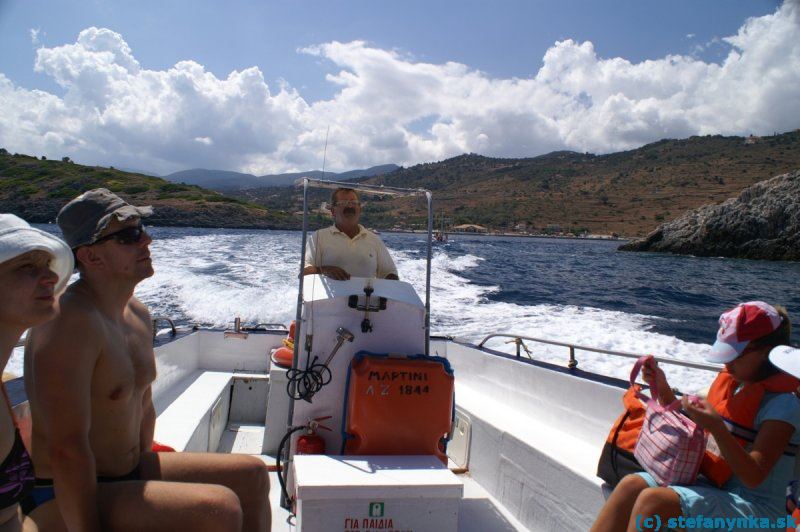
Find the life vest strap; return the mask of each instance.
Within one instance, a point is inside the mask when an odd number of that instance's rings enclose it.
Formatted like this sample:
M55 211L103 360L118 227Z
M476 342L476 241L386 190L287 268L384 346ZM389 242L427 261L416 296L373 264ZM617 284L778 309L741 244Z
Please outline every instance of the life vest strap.
M744 427L724 417L723 420L727 429L731 432L734 437L744 440L749 443L753 443L757 434L757 431ZM782 454L791 457L797 457L799 445L788 442Z

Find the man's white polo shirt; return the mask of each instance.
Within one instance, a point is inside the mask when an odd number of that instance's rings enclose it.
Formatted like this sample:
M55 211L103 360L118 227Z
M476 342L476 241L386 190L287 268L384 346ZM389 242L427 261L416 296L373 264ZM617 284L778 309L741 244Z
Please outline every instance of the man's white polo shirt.
M386 247L379 237L359 224L359 231L352 239L346 234L338 230L335 225L317 231L311 235L307 242L305 261L305 266L336 266L342 268L353 277L369 277L384 278L389 274L397 274L397 269Z

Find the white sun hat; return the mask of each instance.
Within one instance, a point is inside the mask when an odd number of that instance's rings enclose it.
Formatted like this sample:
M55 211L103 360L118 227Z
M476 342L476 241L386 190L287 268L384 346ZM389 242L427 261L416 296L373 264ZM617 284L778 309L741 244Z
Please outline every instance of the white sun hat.
M770 362L781 370L794 376L800 378L800 349L790 346L782 345L772 349L769 355Z
M59 294L65 287L73 271L74 265L73 253L66 243L54 235L30 226L26 221L12 214L0 214L0 264L30 251L41 250L49 253L53 258L50 264L51 270L59 276L54 293Z

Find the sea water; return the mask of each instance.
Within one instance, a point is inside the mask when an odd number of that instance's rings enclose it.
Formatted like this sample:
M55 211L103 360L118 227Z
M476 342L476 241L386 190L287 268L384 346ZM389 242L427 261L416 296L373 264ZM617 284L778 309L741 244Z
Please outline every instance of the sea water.
M491 332L506 332L614 350L701 361L714 341L718 315L738 302L759 299L786 306L795 323L800 323L800 263L775 262L682 256L665 254L617 252L618 242L598 240L529 238L453 235L448 243L433 248L431 291L431 333L449 335L476 342ZM237 230L149 227L154 240L150 247L156 275L139 284L135 293L155 315L168 316L178 323L217 327L230 326L237 315L246 324L272 322L288 324L295 315L301 234L294 231ZM410 282L424 300L426 235L383 233L382 237L396 261L401 279ZM627 379L632 363L631 359L577 351L580 369ZM710 385L713 373L665 365L671 384L689 392ZM534 358L566 366L569 354L565 348L527 342ZM500 339L489 341L488 346L512 354L515 346ZM6 370L22 374L21 354L16 351ZM796 326L792 342L800 342L800 332ZM58 233L56 226L40 225L44 229Z

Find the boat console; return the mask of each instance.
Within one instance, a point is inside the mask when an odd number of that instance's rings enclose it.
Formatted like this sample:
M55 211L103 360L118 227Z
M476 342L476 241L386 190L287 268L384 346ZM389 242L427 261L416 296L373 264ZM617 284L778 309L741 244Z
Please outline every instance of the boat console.
M272 383L267 420L289 419L289 432L282 438L289 449L277 448L278 455L286 458L286 506L294 505L301 530L330 530L332 522L345 530L386 529L417 530L435 522L437 530L457 530L459 503L464 490L461 480L448 469L444 452L454 416L453 373L446 359L426 356L425 307L411 285L402 281L358 278L340 282L317 274L304 277L302 311L295 342L295 358L292 369L272 368L270 378Z

